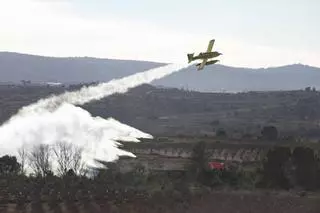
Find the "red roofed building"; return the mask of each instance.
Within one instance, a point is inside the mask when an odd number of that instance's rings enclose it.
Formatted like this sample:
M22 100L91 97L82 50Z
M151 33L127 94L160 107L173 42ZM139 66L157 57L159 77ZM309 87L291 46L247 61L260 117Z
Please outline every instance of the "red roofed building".
M211 162L207 163L209 164L209 166L210 169L214 169L221 170L225 168L225 167L224 163L218 162Z

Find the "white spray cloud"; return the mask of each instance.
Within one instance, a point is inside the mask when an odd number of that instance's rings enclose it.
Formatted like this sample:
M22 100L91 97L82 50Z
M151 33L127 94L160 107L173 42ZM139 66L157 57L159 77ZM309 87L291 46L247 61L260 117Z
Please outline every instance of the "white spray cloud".
M84 148L83 159L88 166L97 166L95 159L106 161L112 161L123 155L134 157L134 154L120 149L117 140L139 142L138 138L152 138L152 136L127 125L121 123L112 118L104 119L100 117L92 117L88 112L81 108L73 105L74 104L82 105L91 101L100 99L116 93L124 93L130 89L145 83L149 83L154 80L159 79L178 71L186 67L186 65L169 65L156 68L119 79L93 86L83 88L78 91L72 92L67 92L61 95L55 96L40 100L33 104L23 107L19 112L0 127L2 154L12 154L16 155L18 148L24 145L36 145L42 143L51 145L57 142L63 141L72 143Z
M153 81L164 77L180 70L187 67L187 65L170 64L168 65L152 69L144 72L140 72L120 79L115 79L110 81L106 83L102 83L96 86L84 87L78 91L64 93L64 94L45 99L40 100L37 102L28 106L24 107L19 111L17 116L16 116L11 119L19 118L19 116L23 116L25 114L38 113L44 110L54 110L63 103L68 103L80 105L96 100L98 100L116 93L125 93L130 89L145 83L149 83Z
M106 161L116 160L119 155L126 155L135 157L133 154L119 149L116 140L138 142L137 138L152 138L152 136L129 126L121 123L112 118L104 119L100 117L92 117L90 113L81 108L68 103L64 103L53 112L43 111L42 113L26 115L10 125L4 125L1 129L1 140L10 143L3 144L3 151L7 153L14 154L21 146L23 144L30 148L34 145L42 143L47 144L54 144L58 141L62 141L70 143L75 143L77 146L84 147L83 160L89 165L94 166L94 159L102 159Z

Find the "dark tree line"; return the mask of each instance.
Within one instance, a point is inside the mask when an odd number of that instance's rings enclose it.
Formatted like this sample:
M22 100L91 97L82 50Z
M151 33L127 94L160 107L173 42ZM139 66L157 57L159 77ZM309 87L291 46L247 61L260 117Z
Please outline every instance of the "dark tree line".
M239 188L245 187L256 188L283 189L288 190L294 188L302 189L310 191L320 190L320 160L317 156L313 148L301 146L293 148L289 147L275 147L268 151L266 158L262 163L262 167L254 171L247 172L240 169L240 167L230 165L221 170L217 170L208 168L207 164L210 160L207 151L205 142L200 142L194 146L193 162L190 171L195 180L205 185L213 187L224 185Z
M69 165L68 160L65 160L59 174L54 174L49 170L45 170L45 174L41 174L43 170L39 170L39 175L33 176L26 176L23 172L21 163L17 161L16 157L7 155L0 158L0 178L1 188L4 189L14 195L15 199L40 199L39 196L45 196L51 199L79 199L79 197L86 199L93 196L103 197L107 196L119 196L119 190L123 194L121 196L127 196L129 191L135 191L137 197L140 192L147 193L153 193L156 191L162 193L173 193L188 194L190 185L194 184L201 186L215 188L215 187L250 188L289 189L297 187L307 190L320 190L320 173L319 160L314 150L308 147L298 147L294 148L286 147L276 147L268 152L266 160L262 162L262 167L260 171L243 171L240 167L232 166L228 166L222 169L213 169L208 166L209 155L206 142L200 142L194 146L191 164L183 171L147 172L142 165L138 165L131 171L123 174L119 172L116 164L109 164L103 169L97 170L92 177L83 176L73 170ZM122 201L122 197L116 198ZM0 191L0 196L4 193Z
M275 147L274 149L269 151L266 159L263 163L262 176L262 180L260 181L258 186L263 187L288 189L297 187L302 188L306 190L316 190L320 189L320 165L319 167L320 159L316 155L314 149L307 147L297 147L292 150L288 147Z
M5 155L0 158L0 174L1 176L5 176L14 174L18 174L21 170L21 164L18 162L16 157L14 156Z

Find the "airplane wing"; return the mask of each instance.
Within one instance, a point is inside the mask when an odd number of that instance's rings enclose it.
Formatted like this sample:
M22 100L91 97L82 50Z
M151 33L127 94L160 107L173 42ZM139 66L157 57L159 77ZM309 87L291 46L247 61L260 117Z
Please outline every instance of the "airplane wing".
M214 39L210 40L210 41L208 45L207 52L211 52L215 41L215 39ZM204 58L202 62L198 67L198 70L202 70L206 64L208 60L208 58Z
M199 63L198 70L202 70L206 64L208 59L203 59L202 63L200 65Z
M215 41L215 39L212 40L211 39L208 45L207 52L211 52Z

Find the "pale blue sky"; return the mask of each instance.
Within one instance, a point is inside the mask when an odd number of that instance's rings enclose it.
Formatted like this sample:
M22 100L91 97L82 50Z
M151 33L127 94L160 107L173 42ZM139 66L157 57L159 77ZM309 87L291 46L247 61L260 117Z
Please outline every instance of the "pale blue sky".
M215 35L236 37L245 40L257 42L268 45L273 44L284 46L290 46L295 45L303 48L316 50L320 48L320 0L270 0L266 1L260 0L198 0L194 1L182 0L161 0L157 1L145 0L112 1L104 0L79 0L74 2L74 9L78 14L89 18L105 16L106 17L111 16L147 22L154 24L179 30L186 32L191 31L196 31L206 33L212 33Z
M67 39L75 34L79 35L78 45L73 40L74 46L63 45L59 50L51 51L47 49L42 54L61 55L75 54L101 57L142 59L160 61L175 61L179 52L175 49L180 48L183 55L192 48L196 48L195 52L205 49L207 44L207 38L216 38L217 47L229 54L224 54L226 64L237 66L250 66L254 67L279 65L289 63L302 63L320 66L320 43L319 39L320 35L320 0L270 0L266 1L258 0L198 0L194 1L184 0L129 0L125 1L113 0L50 0L43 1L37 0L20 0L34 4L38 7L43 6L51 13L50 20L55 20L54 16L59 16L63 20L65 16L70 22L71 28L67 26L59 31L66 36L56 41L55 48L61 39ZM21 50L27 52L41 53L41 48L25 48L29 45L23 44ZM103 46L113 48L113 52L96 51L92 46L99 47ZM85 25L92 29L92 34L87 30L82 29L81 21L85 21ZM121 46L121 41L126 38L135 43L131 45L129 41ZM79 45L85 45L89 41L86 53ZM76 51L70 51L75 46L80 49ZM102 38L110 38L110 44ZM13 50L17 50L17 45L13 45ZM96 28L92 28L93 23L97 24ZM157 47L154 41L160 42ZM86 33L79 34L79 30ZM135 51L127 49L137 49L140 49ZM117 22L122 23L117 27ZM77 24L71 24L76 20ZM149 38L150 44L146 42ZM140 31L139 36L136 31Z

